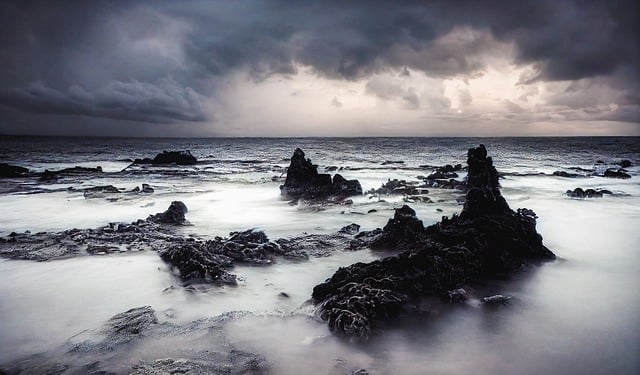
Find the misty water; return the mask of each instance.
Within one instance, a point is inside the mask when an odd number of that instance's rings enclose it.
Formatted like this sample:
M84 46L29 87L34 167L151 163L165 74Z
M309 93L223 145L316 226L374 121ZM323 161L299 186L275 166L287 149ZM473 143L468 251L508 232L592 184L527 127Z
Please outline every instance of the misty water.
M279 187L293 150L300 146L321 171L335 165L346 179L359 179L365 191L377 187L390 178L413 180L431 173L432 166L465 163L467 149L483 142L501 174L502 193L512 208L528 207L539 215L537 229L558 259L503 280L474 286L474 295L504 294L513 296L511 305L488 309L475 298L463 305L444 305L425 319L389 328L363 345L333 335L309 302L313 287L330 276L340 267L384 256L366 249L355 251L336 250L332 255L299 262L280 260L270 267L237 266L231 271L239 277L238 287L218 286L188 291L155 252L80 257L44 262L0 260L0 367L37 354L59 356L63 347L97 330L113 315L136 306L151 305L161 321L180 324L235 311L247 312L229 320L222 329L227 340L243 350L263 354L273 374L346 374L362 368L373 374L632 374L640 372L640 231L640 138L501 138L229 139L98 139L1 137L0 162L28 167L35 172L76 166L103 167L104 175L46 184L35 179L4 179L0 181L0 236L15 232L61 231L72 228L94 228L113 222L130 222L164 210L174 200L183 201L189 209L184 234L208 238L251 228L263 229L271 239L315 233L331 233L355 221L366 231L383 226L403 202L402 196L384 197L384 201L365 195L353 198L353 205L290 203L280 196ZM433 203L410 203L426 226L461 210L456 190L428 189ZM175 343L160 340L131 346L127 355L111 359L123 370L136 363L179 354ZM152 157L162 150L187 150L200 160L194 167L127 168L133 158ZM156 191L147 195L125 195L114 201L100 198L86 199L79 188L110 184L128 190L148 182ZM631 160L630 179L623 180L592 176L566 178L550 175L555 171L575 172L572 167L592 169L596 175L623 159ZM615 193L601 198L579 199L566 197L565 191L576 187L606 189ZM214 342L194 339L191 345L216 346Z

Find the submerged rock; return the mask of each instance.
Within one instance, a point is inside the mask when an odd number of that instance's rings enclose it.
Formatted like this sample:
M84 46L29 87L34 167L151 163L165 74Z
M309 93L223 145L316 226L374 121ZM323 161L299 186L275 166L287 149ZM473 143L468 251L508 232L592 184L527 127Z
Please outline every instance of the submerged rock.
M0 163L0 178L25 177L24 176L30 171L26 168L12 165L4 163Z
M317 166L312 164L310 160L305 158L305 154L301 149L297 148L291 158L291 162L287 172L287 176L284 184L280 186L281 194L289 198L298 199L298 198L309 199L321 199L335 196L344 197L362 194L362 188L358 180L347 180L337 173L333 178L328 174L319 174L317 171Z
M331 278L313 288L312 299L319 307L320 317L327 321L332 330L355 339L366 339L379 328L404 315L413 313L424 297L434 296L446 300L458 299L450 294L466 284L518 271L524 266L554 259L555 255L543 245L542 238L536 231L536 217L532 210L525 209L511 210L499 191L498 174L484 146L469 149L467 184L469 188L462 212L450 218L443 217L440 223L424 228L412 209L406 205L400 208L382 231L375 235L362 234L361 239L373 248L382 244L391 248L406 249L398 255L381 259L370 263L358 263L339 269Z
M142 307L133 308L121 313L117 314L110 318L107 324L106 331L108 335L112 337L117 336L126 338L132 335L139 335L149 328L153 324L157 324L158 320L154 310L149 306L144 306Z

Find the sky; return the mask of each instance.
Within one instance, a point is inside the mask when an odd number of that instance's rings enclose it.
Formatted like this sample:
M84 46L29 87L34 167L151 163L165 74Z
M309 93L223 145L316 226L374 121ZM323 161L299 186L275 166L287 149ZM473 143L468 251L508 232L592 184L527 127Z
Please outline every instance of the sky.
M99 136L243 137L250 136L444 136L640 135L639 6L637 0L575 1L550 0L316 1L263 0L259 1L20 1L0 1L0 134Z

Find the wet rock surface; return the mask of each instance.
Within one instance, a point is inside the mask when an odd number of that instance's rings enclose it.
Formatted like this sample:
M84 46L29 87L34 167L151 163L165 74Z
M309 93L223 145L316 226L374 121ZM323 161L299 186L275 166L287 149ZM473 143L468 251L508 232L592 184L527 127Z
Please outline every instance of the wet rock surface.
M566 195L573 198L594 198L603 197L603 195L612 195L611 191L604 189L593 189L589 188L587 189L583 189L578 187L573 190L567 190Z
M82 177L89 175L94 176L103 174L103 169L99 166L94 168L88 167L83 167L77 166L75 167L62 169L60 170L46 170L38 175L40 181L45 182L60 182L57 180L73 178Z
M339 174L334 175L332 179L331 174L318 174L316 165L312 164L310 160L305 158L305 154L301 149L297 148L291 158L290 164L287 170L287 176L284 184L280 186L282 195L288 198L295 199L323 199L334 196L345 197L362 194L362 188L358 180L347 180Z
M0 256L5 258L43 261L60 258L90 254L97 255L126 252L137 252L147 250L161 250L170 245L181 243L188 240L177 232L175 226L162 224L180 224L184 222L184 215L187 207L181 202L173 202L167 211L150 216L151 220L141 220L131 223L112 223L95 229L71 229L60 232L22 233L13 233L0 239Z
M5 178L22 177L26 176L29 171L28 169L23 167L11 165L6 163L0 163L0 178Z
M532 264L554 259L555 255L542 244L542 237L536 232L536 217L534 212L528 209L511 210L500 192L497 172L484 146L469 149L466 202L461 213L429 227L424 228L412 209L406 205L400 208L386 226L376 234L364 233L359 235L361 240L374 248L381 242L386 248L406 249L397 255L368 263L358 263L340 269L329 279L314 288L312 298L319 307L319 315L333 331L357 340L366 339L378 329L400 317L415 314L417 310L426 308L421 302L427 297L436 297L446 300L452 299L450 291L481 280L510 274Z
M621 169L617 169L609 168L604 172L603 176L608 178L627 179L631 178L631 177L625 170Z

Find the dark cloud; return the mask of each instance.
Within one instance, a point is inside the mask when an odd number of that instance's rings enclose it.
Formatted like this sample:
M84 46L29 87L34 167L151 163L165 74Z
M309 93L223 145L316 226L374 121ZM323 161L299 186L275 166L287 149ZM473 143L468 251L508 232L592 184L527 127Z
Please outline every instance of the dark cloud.
M609 84L622 86L628 99L638 99L639 32L637 0L584 1L580 0L476 1L310 1L258 0L238 2L76 1L5 1L0 3L0 106L31 113L68 114L152 122L211 121L200 107L198 98L216 96L216 81L236 71L248 72L254 80L260 81L274 74L295 75L299 65L309 66L320 76L336 79L356 80L387 71L400 72L409 78L409 71L419 71L430 77L470 76L485 71L488 57L510 53L522 64L536 64L539 71L521 80L525 82L587 79L595 77L613 77ZM389 92L390 87L367 87L376 95L401 97L409 107L416 108L421 105L415 92Z

